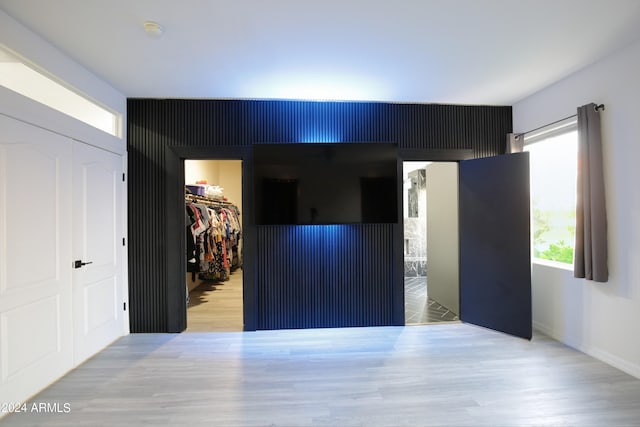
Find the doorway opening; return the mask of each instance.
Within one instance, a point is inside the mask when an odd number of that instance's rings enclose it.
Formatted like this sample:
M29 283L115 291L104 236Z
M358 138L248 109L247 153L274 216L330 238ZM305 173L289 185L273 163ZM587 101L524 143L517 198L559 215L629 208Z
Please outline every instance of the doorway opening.
M239 332L244 330L243 313L243 285L242 186L242 160L192 160L186 159L184 163L185 178L186 250L187 273L185 281L187 296L187 325L186 332L217 332L224 331Z
M459 301L458 208L458 164L454 162L426 162L404 161L403 167L404 273L405 309L405 325L459 321Z

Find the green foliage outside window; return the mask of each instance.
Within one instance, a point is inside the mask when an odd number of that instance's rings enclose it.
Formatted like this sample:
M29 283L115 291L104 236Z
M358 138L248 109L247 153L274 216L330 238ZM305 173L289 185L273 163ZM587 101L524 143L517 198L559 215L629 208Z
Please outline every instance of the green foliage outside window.
M566 242L565 238L569 238L573 239L575 235L575 225L566 225L563 230L559 231L550 225L552 216L560 216L570 221L574 215L572 212L561 214L541 211L536 205L534 199L533 214L533 241L534 257L537 258L569 264L573 263L574 250L573 245Z
M530 153L531 207L532 205L531 230L533 245L533 258L547 260L572 265L574 256L575 226L577 159L578 136L573 124L567 123L545 137L543 132L528 142L524 149Z
M554 261L570 264L572 264L573 260L573 252L574 254L573 246L567 244L563 241L558 242L550 244L546 250L542 252L536 250L534 254L536 258L544 259Z

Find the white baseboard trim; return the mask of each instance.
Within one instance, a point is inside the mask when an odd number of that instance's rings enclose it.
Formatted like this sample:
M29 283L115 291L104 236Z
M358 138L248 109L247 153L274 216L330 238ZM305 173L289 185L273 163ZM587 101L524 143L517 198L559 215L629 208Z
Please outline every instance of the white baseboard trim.
M558 337L554 334L552 329L541 323L536 321L533 321L533 329L538 331L559 341Z
M577 346L571 345L566 342L550 327L539 322L533 321L533 327L534 329L564 344L588 355L603 362L628 374L640 379L640 365L628 361L603 350L596 348L586 348L583 346Z
M587 354L612 366L628 374L640 379L640 365L632 363L628 361L603 350L595 348L593 348L588 351L583 351Z

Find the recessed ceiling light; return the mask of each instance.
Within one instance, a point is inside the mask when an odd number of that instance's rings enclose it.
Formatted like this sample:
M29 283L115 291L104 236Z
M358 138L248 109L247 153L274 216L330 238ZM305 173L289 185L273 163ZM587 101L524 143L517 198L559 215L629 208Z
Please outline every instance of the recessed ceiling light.
M151 21L145 21L143 25L145 32L149 35L153 37L160 37L163 33L163 27L159 24L157 22Z

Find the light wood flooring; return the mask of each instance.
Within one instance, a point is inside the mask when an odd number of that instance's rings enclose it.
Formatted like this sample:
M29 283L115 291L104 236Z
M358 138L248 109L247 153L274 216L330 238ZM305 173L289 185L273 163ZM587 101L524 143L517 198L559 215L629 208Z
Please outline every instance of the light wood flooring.
M243 274L242 269L238 268L231 273L229 280L221 282L207 281L202 281L196 278L200 283L197 287L190 292L187 313L187 327L186 332L221 332L225 331L238 332L243 331Z
M168 334L133 334L122 338L34 398L30 402L56 402L70 405L70 413L13 413L0 421L0 426L395 426L640 426L640 380L539 334L528 341L462 323L447 323L427 326Z

